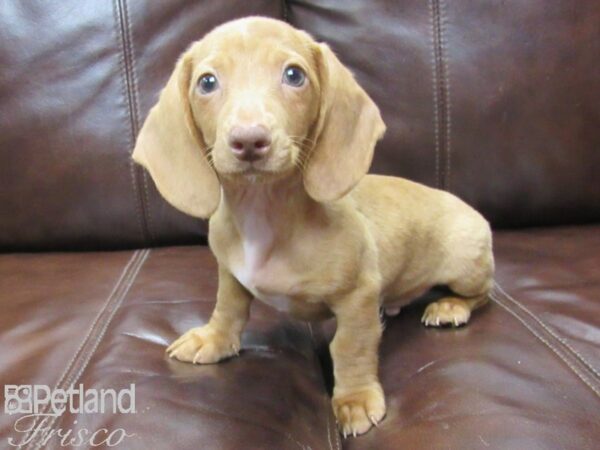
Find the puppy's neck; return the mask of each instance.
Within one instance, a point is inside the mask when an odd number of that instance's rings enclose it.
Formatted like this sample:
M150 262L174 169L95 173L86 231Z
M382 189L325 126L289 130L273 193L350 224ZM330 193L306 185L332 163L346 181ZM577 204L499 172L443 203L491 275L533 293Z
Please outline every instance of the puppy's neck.
M224 204L243 240L257 241L274 241L280 238L284 239L319 205L311 199L304 189L301 175L296 173L287 177L268 182L253 183L248 181L243 183L222 181Z

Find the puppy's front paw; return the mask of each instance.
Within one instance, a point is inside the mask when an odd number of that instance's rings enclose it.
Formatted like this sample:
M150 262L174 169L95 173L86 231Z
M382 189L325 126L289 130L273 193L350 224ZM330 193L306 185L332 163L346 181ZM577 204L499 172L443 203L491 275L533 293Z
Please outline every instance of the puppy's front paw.
M169 356L183 362L190 362L196 364L206 364L215 363L230 356L238 354L240 346L239 339L227 334L216 331L209 325L202 327L193 328L189 330L172 343L166 350Z
M471 310L469 306L465 301L458 298L444 298L428 305L425 310L421 320L424 325L438 327L448 325L458 327L467 323L471 314Z
M379 383L374 383L372 386L351 391L335 392L332 401L335 416L337 420L340 431L344 437L351 435L355 436L366 433L373 425L377 426L377 424L384 418L386 411L385 401L383 391Z

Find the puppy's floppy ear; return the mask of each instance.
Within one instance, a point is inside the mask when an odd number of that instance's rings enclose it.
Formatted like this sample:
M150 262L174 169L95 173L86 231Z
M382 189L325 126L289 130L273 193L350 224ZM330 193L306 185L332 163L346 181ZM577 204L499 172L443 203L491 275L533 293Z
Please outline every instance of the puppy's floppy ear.
M312 198L320 202L336 200L350 191L367 172L371 163L376 142L382 137L386 127L375 104L358 84L349 70L345 68L328 46L324 44L317 44L316 53L321 93L321 102L319 116L314 133L315 145L309 157L304 176L305 189Z
M188 95L192 67L191 58L184 54L180 59L166 86L162 91L158 102L151 110L137 138L136 146L132 155L133 159L148 170L162 196L176 208L190 215L201 218L209 218L216 209L220 200L220 185L216 174L209 164L206 155L206 147L194 122Z

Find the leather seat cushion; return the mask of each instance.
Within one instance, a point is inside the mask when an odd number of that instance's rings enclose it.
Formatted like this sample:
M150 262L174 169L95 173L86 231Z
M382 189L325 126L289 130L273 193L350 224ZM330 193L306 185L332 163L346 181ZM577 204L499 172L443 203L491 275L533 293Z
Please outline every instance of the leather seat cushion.
M462 329L425 329L420 323L423 303L411 305L395 318L387 319L381 350L381 377L388 403L388 416L378 429L360 438L340 441L331 412L326 380L331 377L324 350L334 323L307 325L256 302L243 338L241 356L217 365L194 366L167 359L164 346L189 328L206 322L213 307L217 285L216 264L207 247L182 247L116 252L0 255L0 277L11 296L4 296L0 324L0 378L3 384L45 384L51 387L83 383L86 388L123 388L136 383L136 415L65 414L51 426L67 428L77 419L78 426L90 429L121 427L137 436L126 441L127 448L190 448L219 442L219 448L241 448L251 442L253 448L329 448L372 449L469 447L513 449L532 448L593 448L600 436L596 425L600 400L598 308L600 255L600 226L496 232L497 281L490 304L475 313L472 322ZM0 438L18 437L13 428L17 416L0 415Z

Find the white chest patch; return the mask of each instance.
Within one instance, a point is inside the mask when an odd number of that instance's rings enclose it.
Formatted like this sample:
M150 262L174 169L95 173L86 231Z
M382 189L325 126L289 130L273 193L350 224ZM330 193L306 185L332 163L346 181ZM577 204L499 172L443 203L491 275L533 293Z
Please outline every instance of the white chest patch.
M244 263L232 267L232 272L235 277L248 291L252 293L254 297L282 312L289 312L291 304L291 298L285 295L266 293L259 290L256 285L256 274L260 266L252 264L252 258L245 258Z
M269 275L266 271L267 264L274 245L274 235L272 227L267 218L265 209L266 205L250 202L243 215L241 222L241 227L243 259L237 261L231 268L232 273L241 284L258 299L280 311L288 312L292 301L288 296L275 293L269 293L261 292L259 283L266 281Z

